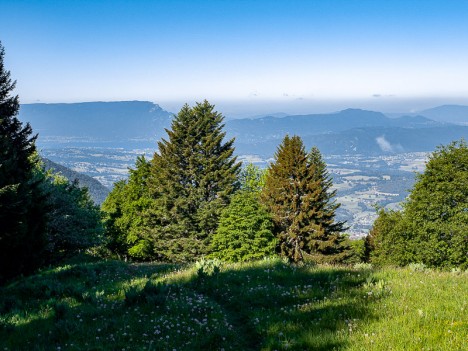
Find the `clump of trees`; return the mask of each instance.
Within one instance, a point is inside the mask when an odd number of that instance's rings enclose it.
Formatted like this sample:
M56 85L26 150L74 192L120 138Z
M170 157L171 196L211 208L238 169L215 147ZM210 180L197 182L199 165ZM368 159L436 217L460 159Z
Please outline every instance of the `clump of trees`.
M265 172L252 165L248 165L239 173L240 165L234 156L233 139L224 143L223 118L206 100L193 107L185 105L174 119L171 130L167 130L168 138L158 143L158 151L150 162L139 158L127 181L118 182L103 205L109 238L109 248L121 257L144 260L189 261L206 256L232 261L244 261L272 255L278 253L295 262L306 259L322 262L340 262L346 259L349 253L349 248L341 232L345 229L344 223L334 221L335 212L339 205L334 202L335 191L331 190L332 182L320 153L315 147L307 154L300 138L287 136L279 148L275 160Z
M46 204L48 208L47 216L45 253L46 255L46 263L55 263L74 255L87 249L102 244L104 237L104 227L102 223L102 217L100 209L92 200L89 193L88 188L80 187L77 180L71 183L66 178L59 174L51 172L46 172L42 167L37 170L44 175L42 186L47 197Z
M387 211L380 209L378 217L366 240L371 261L380 264L406 265L410 263L422 263L431 267L468 267L468 147L466 141L460 140L445 146L441 146L430 156L425 172L417 176L417 181L401 211Z
M97 243L103 233L99 209L92 203L86 190L78 188L77 184L69 184L63 178L48 173L43 169L36 152L35 141L38 135L32 135L32 127L28 124L24 125L16 118L20 107L18 95L12 95L15 85L10 76L10 72L4 68L4 49L0 42L0 283L21 274L28 274L43 265L53 262Z
M148 187L148 179L150 176L151 164L143 155L136 159L135 169L129 169L129 180L122 180L115 183L112 191L101 206L103 212L107 235L107 246L111 253L116 255L120 258L132 258L138 260L149 260L154 258L154 243L143 235L143 230L150 225L149 221L149 217L146 213L153 205L153 201L150 195Z
M193 107L185 105L173 119L171 130L167 130L168 138L158 142L158 149L150 163L139 157L135 170L131 170L128 182L119 182L103 205L108 230L111 236L111 243L120 255L136 259L154 259L177 262L193 260L209 253L211 240L218 226L219 218L223 209L229 204L230 196L239 188L238 177L240 166L234 155L233 139L225 142L223 128L223 116L214 110L214 106L205 101Z

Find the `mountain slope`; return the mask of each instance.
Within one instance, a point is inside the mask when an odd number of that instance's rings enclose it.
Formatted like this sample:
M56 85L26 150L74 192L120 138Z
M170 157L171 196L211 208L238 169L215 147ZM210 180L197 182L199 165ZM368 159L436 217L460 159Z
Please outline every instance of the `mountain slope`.
M159 105L145 101L123 101L119 102L90 102L63 104L29 104L21 105L19 117L22 122L30 122L34 132L39 133L40 138L53 137L83 138L91 140L98 140L103 141L140 138L153 138L164 133L164 128L168 127L172 118L172 113L163 110Z
M428 127L441 124L421 116L406 116L399 118L392 119L379 112L369 111L357 109L348 109L336 113L328 114L296 115L288 116L280 118L274 117L268 117L253 119L247 119L231 120L226 123L226 128L229 135L236 137L237 142L243 143L263 141L281 138L286 134L303 136L331 133L336 133L355 128L380 127L401 127L405 128Z
M458 105L444 105L418 112L422 115L434 120L444 122L459 123L464 124L468 124L468 106Z
M76 178L78 181L80 186L88 188L91 197L96 204L100 205L105 199L109 193L109 189L104 186L100 182L93 178L84 174L76 172L66 167L56 163L46 158L42 158L44 165L46 170L53 170L54 173L59 173L66 178L72 183Z
M420 128L381 127L355 128L336 133L302 135L305 144L307 148L316 146L325 154L343 155L350 154L376 155L412 152L433 151L435 147L441 144L447 144L454 140L458 140L462 138L468 139L468 126L447 125L443 126ZM236 152L239 154L253 154L268 158L272 157L277 147L281 140L282 136L278 136L278 138L273 138L247 142L236 142Z

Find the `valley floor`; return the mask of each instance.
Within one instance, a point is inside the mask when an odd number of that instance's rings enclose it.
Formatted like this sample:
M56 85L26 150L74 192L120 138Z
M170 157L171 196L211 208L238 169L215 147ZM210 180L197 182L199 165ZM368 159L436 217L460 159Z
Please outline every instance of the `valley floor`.
M20 279L0 289L0 350L466 350L468 343L468 273L388 268L377 270L364 265L356 268L324 266L292 266L275 258L246 264L220 265L207 263L186 267L158 264L129 264L114 261L71 264L43 271L35 276Z

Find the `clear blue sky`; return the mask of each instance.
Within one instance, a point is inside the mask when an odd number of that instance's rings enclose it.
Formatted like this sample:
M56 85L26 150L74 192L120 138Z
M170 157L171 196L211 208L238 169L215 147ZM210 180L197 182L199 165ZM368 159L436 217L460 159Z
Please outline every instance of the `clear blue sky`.
M380 104L388 109L417 108L418 104L464 102L468 96L468 0L398 0L222 1L139 1L42 1L0 0L0 38L6 50L6 64L18 82L17 90L22 102L64 102L110 100L149 100L174 106L183 101L189 102L206 98L215 102L251 105L267 105L267 109L319 106L335 108L333 101L341 101L343 105L361 104L370 107Z

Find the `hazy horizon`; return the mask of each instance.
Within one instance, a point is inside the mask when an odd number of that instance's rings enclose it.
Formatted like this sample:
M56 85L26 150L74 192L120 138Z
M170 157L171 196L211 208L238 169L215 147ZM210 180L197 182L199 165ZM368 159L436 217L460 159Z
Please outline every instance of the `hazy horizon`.
M215 105L217 111L221 112L225 116L229 118L238 118L255 117L261 115L275 114L282 113L290 115L311 114L325 114L337 112L350 108L368 110L386 113L416 113L428 109L443 105L468 105L468 99L459 98L459 99L432 98L418 99L403 99L374 98L366 100L324 100L320 101L308 100L289 101L269 100L270 101L250 99L225 101L227 100L208 100ZM163 101L140 99L124 99L122 100L104 100L82 101L41 101L25 102L21 101L22 104L46 103L47 104L62 103L66 104L73 103L100 102L137 101L149 101L159 105L163 109L176 114L185 103L192 105L201 100L171 101Z
M468 47L464 33L468 33L468 2L459 0L450 1L428 0L423 2L374 0L351 1L341 0L319 1L182 1L92 1L66 2L21 0L2 0L0 15L0 39L6 50L5 63L17 83L17 90L22 103L139 100L153 101L174 113L184 103L208 99L227 115L237 116L281 112L289 114L331 112L350 107L390 112L410 112L445 104L468 104Z

